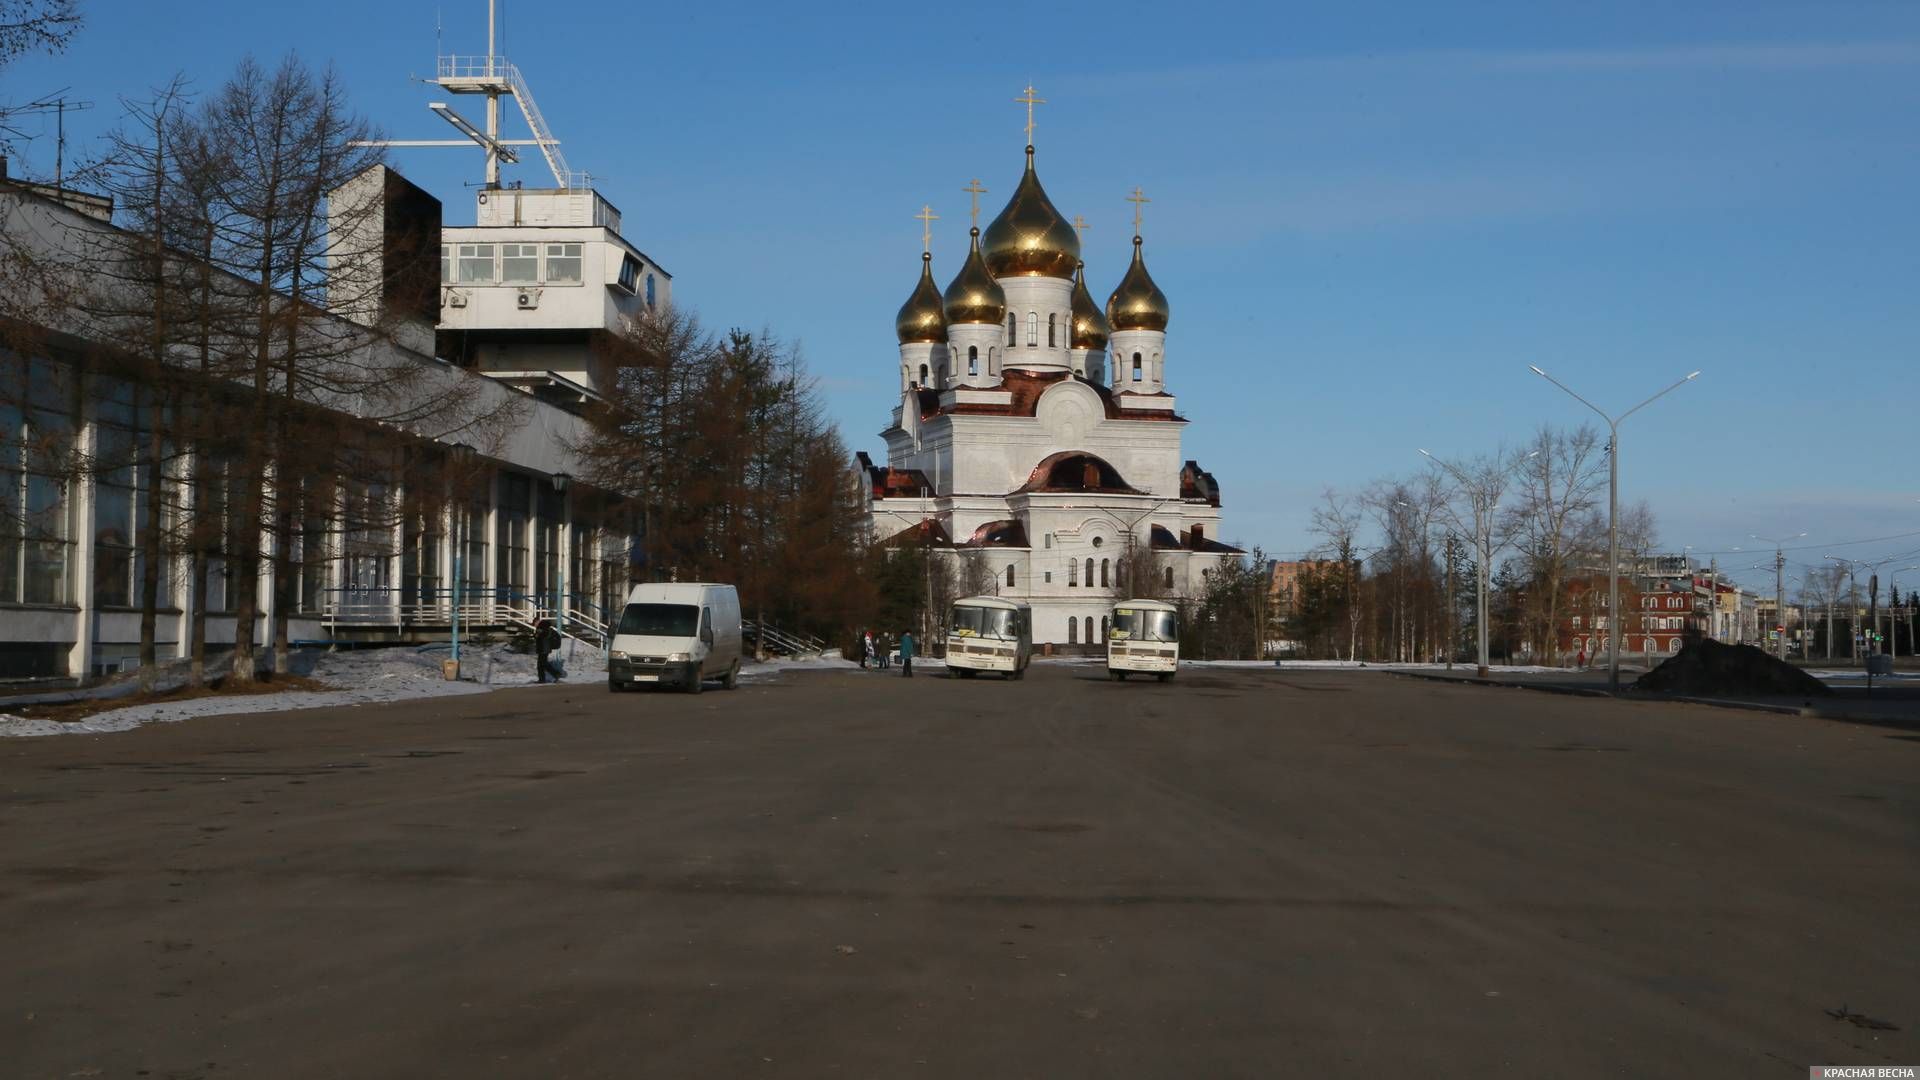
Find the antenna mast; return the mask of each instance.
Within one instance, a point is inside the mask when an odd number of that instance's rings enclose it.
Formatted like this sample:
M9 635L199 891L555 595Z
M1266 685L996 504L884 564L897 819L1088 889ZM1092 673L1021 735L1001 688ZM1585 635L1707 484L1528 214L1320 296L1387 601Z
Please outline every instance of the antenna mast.
M484 181L487 188L500 188L500 163L518 163L517 146L534 146L539 149L560 189L585 188L585 176L571 171L560 151L558 139L554 137L534 101L530 88L518 69L498 53L498 0L488 0L487 51L484 57L438 54L435 83L453 94L478 94L486 96L484 128L474 125L443 102L429 102L429 108L463 135L463 140L376 140L358 144L392 147L436 147L477 145L486 152ZM532 139L501 139L501 96L512 96L531 132Z

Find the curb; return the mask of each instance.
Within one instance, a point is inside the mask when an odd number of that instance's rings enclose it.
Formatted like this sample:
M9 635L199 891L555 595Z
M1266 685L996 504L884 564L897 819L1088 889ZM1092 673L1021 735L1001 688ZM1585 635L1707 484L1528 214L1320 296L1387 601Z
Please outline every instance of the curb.
M1744 710L1901 730L1920 731L1920 718L1840 711L1817 706L1795 706L1693 696L1655 696L1623 693L1617 697L1604 691L1575 687L1563 687L1470 677L1453 677L1417 672L1388 670L1386 674L1448 684L1528 690L1554 694L1650 703L1684 703L1719 708Z
M1609 698L1614 696L1605 691L1581 687L1555 686L1493 679L1482 679L1470 676L1450 676L1411 671L1383 669L1387 674L1403 677L1456 685L1519 689L1571 696Z

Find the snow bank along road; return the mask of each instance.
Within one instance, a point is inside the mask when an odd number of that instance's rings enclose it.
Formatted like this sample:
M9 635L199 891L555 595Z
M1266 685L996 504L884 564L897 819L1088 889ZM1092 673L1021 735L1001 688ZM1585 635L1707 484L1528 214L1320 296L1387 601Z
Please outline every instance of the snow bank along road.
M250 717L208 716L101 737L0 740L0 1039L7 1076L770 1076L1777 1075L1809 1065L1920 1061L1919 744L1913 736L1757 713L1504 692L1336 672L1203 670L1168 685L1107 682L1096 666L1041 665L1022 683L831 673L780 677L728 693L609 695L601 682Z

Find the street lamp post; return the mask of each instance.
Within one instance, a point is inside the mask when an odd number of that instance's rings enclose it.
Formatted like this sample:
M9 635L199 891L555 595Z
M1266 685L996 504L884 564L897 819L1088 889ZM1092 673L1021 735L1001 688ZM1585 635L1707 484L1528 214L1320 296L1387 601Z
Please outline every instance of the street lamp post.
M1752 538L1764 542L1774 543L1776 547L1774 566L1776 577L1776 619L1779 626L1777 652L1778 658L1785 662L1788 654L1786 641L1787 637L1784 603L1784 542L1805 537L1807 533L1804 532L1787 537L1781 538L1768 538L1750 534Z
M1608 450L1609 462L1609 603L1608 612L1609 634L1609 692L1619 692L1619 659L1622 619L1619 609L1618 566L1618 497L1619 425L1636 412L1700 375L1700 371L1696 370L1616 417L1612 417L1537 366L1529 365L1530 369L1594 412L1607 422L1610 434Z

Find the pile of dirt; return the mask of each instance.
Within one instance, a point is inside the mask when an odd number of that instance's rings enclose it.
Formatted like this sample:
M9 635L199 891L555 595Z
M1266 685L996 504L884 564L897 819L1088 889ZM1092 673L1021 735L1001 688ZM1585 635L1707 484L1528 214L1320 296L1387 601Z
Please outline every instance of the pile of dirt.
M1703 638L1687 642L1678 653L1631 684L1635 691L1705 696L1760 695L1824 696L1832 692L1822 681L1756 647L1748 645L1730 645Z

